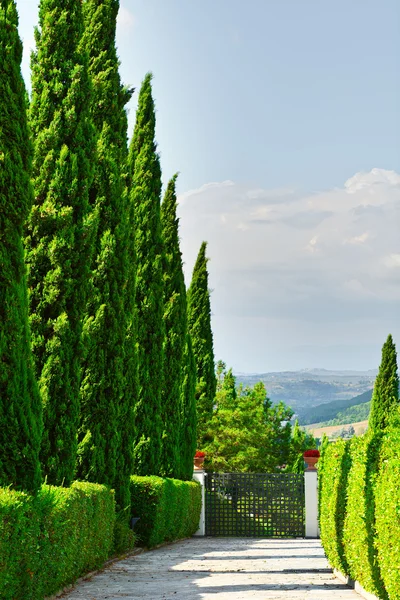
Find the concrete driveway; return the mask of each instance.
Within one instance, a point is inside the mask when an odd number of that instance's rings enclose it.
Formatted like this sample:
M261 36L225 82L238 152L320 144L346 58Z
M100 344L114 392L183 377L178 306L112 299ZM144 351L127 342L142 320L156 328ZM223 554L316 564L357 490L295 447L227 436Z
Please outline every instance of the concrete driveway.
M251 600L360 600L360 596L335 578L325 558L319 540L290 539L192 538L118 561L90 579L81 583L72 591L62 597L68 600L169 600Z

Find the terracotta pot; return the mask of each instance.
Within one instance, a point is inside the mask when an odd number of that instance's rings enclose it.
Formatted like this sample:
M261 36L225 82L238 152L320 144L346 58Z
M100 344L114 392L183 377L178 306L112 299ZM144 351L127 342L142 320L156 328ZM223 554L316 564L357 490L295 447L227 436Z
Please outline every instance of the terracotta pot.
M194 460L194 470L203 470L203 462L204 464L205 457L195 457Z
M317 470L315 466L317 463L319 459L319 457L309 457L311 456L304 457L303 455L303 458L307 465L306 471L315 471Z

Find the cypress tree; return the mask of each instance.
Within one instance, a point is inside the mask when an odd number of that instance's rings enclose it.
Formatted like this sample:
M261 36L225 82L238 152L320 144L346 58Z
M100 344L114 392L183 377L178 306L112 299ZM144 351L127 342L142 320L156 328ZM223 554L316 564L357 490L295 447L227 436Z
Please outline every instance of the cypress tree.
M196 403L198 425L197 434L198 444L201 445L207 424L211 419L213 412L213 406L216 390L216 381L214 365L213 336L211 326L211 317L210 294L208 286L208 277L206 251L207 244L203 241L198 255L193 272L192 280L188 292L188 327L192 340L197 372Z
M0 486L33 492L38 491L41 481L39 457L42 423L41 402L33 371L28 320L28 303L22 239L24 223L28 215L33 196L30 182L32 151L27 123L27 99L20 68L22 56L22 45L18 33L18 16L14 0L0 0L0 51L2 70L0 82L0 305Z
M89 190L92 184L95 146L94 131L90 115L91 88L87 70L87 56L81 44L83 30L82 3L75 0L41 0L39 8L39 27L35 32L37 50L32 59L32 101L30 109L30 118L34 141L33 176L35 197L28 224L27 239L28 284L31 291L30 304L32 339L36 370L43 402L44 429L41 456L43 469L49 483L69 485L74 476L76 459L80 377L82 317L86 301L96 219L89 202Z
M127 204L122 169L127 157L127 116L124 108L132 93L121 85L118 60L115 44L116 22L120 0L87 0L83 6L85 28L84 43L89 59L89 75L93 84L93 94L91 112L97 135L97 152L94 181L90 191L90 197L98 215L98 227L91 283L91 292L84 321L83 333L86 355L83 365L81 389L81 413L78 441L78 476L89 481L106 484L115 489L117 505L124 508L130 504L129 482L132 469L133 420L133 401L132 390L126 390L125 371L125 346L126 324L124 297L128 259L125 236Z
M143 82L139 96L135 128L129 151L128 164L131 183L130 200L133 206L135 221L136 291L135 298L135 319L137 330L138 391L135 412L136 435L134 445L134 472L140 475L159 475L161 467L161 440L162 436L161 395L163 380L163 347L164 335L163 312L163 277L164 257L162 239L160 211L161 179L160 161L155 140L155 109L152 95L151 74L147 74Z
M382 348L382 358L378 374L376 378L372 397L371 410L369 420L369 429L373 432L383 431L387 426L394 408L399 405L399 379L397 365L397 359L396 348L391 335L389 335Z
M185 480L191 480L193 476L193 458L196 450L197 438L196 390L196 364L193 351L191 336L187 332L183 363L183 376L182 399L180 434L180 453L179 478Z
M182 259L179 242L179 220L177 216L176 182L177 174L169 182L161 208L162 231L165 255L164 290L164 320L165 330L164 355L164 367L163 371L164 383L162 391L163 425L162 467L161 472L167 477L178 477L180 472L179 464L182 448L180 448L181 418L182 418L184 363L187 327L187 304Z

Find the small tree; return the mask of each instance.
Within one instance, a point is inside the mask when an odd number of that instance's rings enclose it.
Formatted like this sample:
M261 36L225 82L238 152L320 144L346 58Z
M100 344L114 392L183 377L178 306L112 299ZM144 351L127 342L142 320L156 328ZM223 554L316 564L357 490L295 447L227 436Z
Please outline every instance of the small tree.
M198 425L197 430L198 445L201 446L208 422L212 419L213 406L216 390L216 382L214 361L213 338L211 323L211 316L210 293L208 286L208 277L206 251L207 244L203 241L194 268L191 283L188 292L188 326L192 341L197 373L196 402L197 418Z
M290 437L291 429L289 421L293 413L290 408L281 403L273 406L267 396L264 384L260 381L253 388L240 386L236 389L234 376L231 371L224 370L215 399L215 409L211 420L208 424L202 449L206 452L207 468L215 471L236 472L271 472L278 471L287 462L290 449Z
M32 150L27 123L26 93L20 67L22 56L22 45L18 33L18 17L14 0L0 0L0 57L2 68L0 85L0 289L0 486L33 492L37 491L41 483L39 455L42 427L42 408L33 370L28 321L28 303L22 239L24 223L32 203L32 190L30 181Z
M159 475L161 467L162 413L161 406L161 393L163 382L163 354L164 332L163 309L163 282L164 254L162 238L160 211L161 177L160 162L155 143L155 109L152 95L151 74L147 74L144 80L140 92L134 133L130 147L128 160L129 178L131 183L130 198L133 208L135 227L134 237L135 241L136 273L135 314L130 316L136 321L137 335L136 342L139 380L137 401L135 408L136 437L134 444L134 473L141 475Z
M396 348L391 335L389 335L382 349L382 358L378 374L376 378L372 397L371 408L368 427L372 433L376 433L385 429L389 423L390 417L393 411L399 404L399 381L397 365L397 357Z

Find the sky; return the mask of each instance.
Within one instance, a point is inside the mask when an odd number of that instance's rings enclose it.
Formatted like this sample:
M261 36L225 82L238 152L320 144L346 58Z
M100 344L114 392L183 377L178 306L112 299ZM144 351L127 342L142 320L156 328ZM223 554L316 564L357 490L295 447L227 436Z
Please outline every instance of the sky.
M133 130L138 90L146 72L153 71L157 116L157 139L165 184L179 170L178 183L181 244L187 284L202 240L207 240L215 355L237 372L263 372L312 368L368 370L378 368L381 346L390 332L400 347L400 2L394 0L217 0L123 0L119 13L117 39L123 82L137 89L129 106L129 128ZM23 73L29 87L29 53L34 46L33 29L37 22L37 1L17 0L24 48Z

